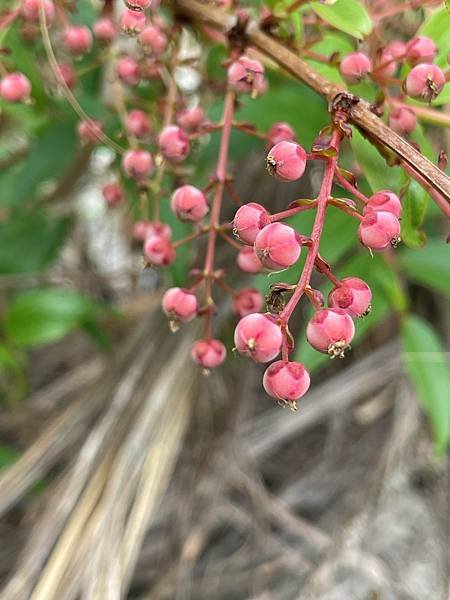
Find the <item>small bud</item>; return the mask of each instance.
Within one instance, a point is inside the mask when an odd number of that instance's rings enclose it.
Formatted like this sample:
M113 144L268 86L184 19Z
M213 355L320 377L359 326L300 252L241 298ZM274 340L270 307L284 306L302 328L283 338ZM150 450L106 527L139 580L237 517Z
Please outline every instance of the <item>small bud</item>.
M107 45L111 43L115 38L117 34L117 29L116 25L113 20L108 17L102 17L94 24L93 29L94 35L97 40L102 44Z
M410 71L405 81L404 86L406 92L410 97L422 100L426 102L430 102L435 99L442 90L446 82L445 76L441 69L435 65L431 64L419 64Z
M240 251L237 256L236 262L238 267L243 271L249 273L257 273L263 270L263 266L257 255L253 246L244 246Z
M310 377L308 372L303 365L297 362L280 360L271 364L266 370L263 377L263 386L268 395L279 400L292 404L294 409L296 408L295 403L298 400L308 391L310 384Z
M128 150L125 154L121 163L126 174L137 181L145 180L151 173L153 169L153 160L152 156L148 151L142 150Z
M291 227L283 223L276 222L264 227L258 234L255 241L255 247L256 253L262 264L267 268L271 270L282 270L293 265L299 258L301 251L301 239L298 233Z
M170 264L176 260L176 251L171 242L165 237L157 235L153 235L144 240L144 256L152 265L161 266L165 266Z
M176 117L178 125L183 129L188 132L196 132L203 123L205 119L204 111L201 107L197 106L198 107L189 108L184 110L177 114L177 117Z
M254 96L264 91L266 84L264 77L264 67L259 61L250 59L246 56L242 56L237 60L235 61L229 66L227 75L229 84L238 92L250 94Z
M80 121L77 129L80 141L84 145L97 143L101 134L103 130L103 127L101 122L95 119L89 119L91 120Z
M120 203L123 199L124 195L123 190L119 183L113 182L104 185L102 189L102 194L104 199L106 203L109 207L113 207Z
M321 309L316 312L308 323L306 333L307 338L312 347L320 352L327 353L333 358L336 357L343 358L345 352L354 336L355 330L353 321L349 314L340 308L331 308L327 309Z
M233 222L233 234L246 244L254 244L257 235L263 227L270 223L270 216L267 210L261 205L257 203L251 202L240 207L236 213Z
M398 244L400 232L400 224L396 216L390 212L382 211L371 211L365 215L360 223L358 230L358 235L360 240L363 245L374 250L380 250L384 249L390 245L395 246Z
M273 146L269 152L266 161L267 169L271 175L275 176L283 181L294 181L299 179L304 173L306 166L307 158L305 150L299 144L292 142L282 141Z
M166 224L162 223L141 220L133 223L132 234L133 238L138 241L144 241L148 238L155 235L160 237L164 237L170 241L172 236L172 232L170 226Z
M226 350L224 345L219 340L211 339L210 340L204 339L202 340L198 340L193 344L191 352L191 358L198 364L207 369L216 367L223 363L226 357Z
M39 22L40 16L40 8L41 0L22 0L21 10L21 14L23 18L27 21L32 22ZM47 25L53 22L55 15L55 8L52 0L42 0Z
M274 359L279 353L282 345L283 337L280 328L273 317L268 314L253 313L245 316L239 321L236 327L234 337L235 346L239 353L248 356L256 362L267 362Z
M187 289L176 287L167 290L164 294L162 300L162 306L164 313L171 319L183 323L191 321L195 318L197 314L198 304L197 297Z
M262 294L255 288L244 288L238 292L234 298L233 307L234 312L241 317L254 313L259 313L263 307L264 301Z
M400 200L396 194L389 190L382 190L377 192L370 197L368 203L364 206L363 215L367 214L370 212L375 212L384 211L392 213L395 217L399 218L402 211L402 206Z
M142 47L145 52L152 55L157 56L161 55L165 50L167 46L167 37L164 32L157 27L152 25L146 27L140 34L138 40Z
M91 31L86 26L68 26L64 32L63 39L65 46L69 53L75 56L81 56L89 52L92 47L93 40Z
M129 135L134 136L139 139L143 139L147 138L150 134L152 130L150 120L146 113L143 110L135 109L129 112L126 117L125 124L126 130Z
M409 41L406 46L405 54L407 62L411 65L414 66L420 63L432 63L437 54L437 48L434 42L430 38L423 36L417 36Z
M280 142L284 141L291 142L295 142L295 133L291 126L284 122L279 122L272 125L267 134L269 145L274 146Z
M409 108L405 106L394 108L389 115L388 124L394 131L400 135L408 135L413 132L417 125L417 118L415 112Z
M208 205L205 197L201 190L191 185L183 185L173 193L171 201L171 209L180 221L189 221L196 222L202 220L208 212Z
M122 31L126 34L131 36L135 36L141 33L144 29L146 25L146 17L144 13L133 10L128 9L123 12L120 18L120 24Z
M185 133L180 127L173 125L169 125L163 129L159 136L158 141L161 151L165 158L174 162L182 162L190 152L189 139Z
M28 78L20 72L13 72L3 77L0 81L0 97L7 101L7 102L16 103L24 102L28 100L31 92L31 84Z
M139 82L141 77L139 64L130 56L126 55L120 57L117 61L117 74L120 80L126 84L132 86L137 85Z
M340 73L348 84L356 84L366 77L372 70L372 62L368 56L361 52L353 52L343 58L340 64Z
M342 285L333 288L328 297L328 303L331 308L338 308L343 310L349 314L352 318L356 318L364 316L370 312L372 296L370 288L363 280L355 277L344 278L340 283Z

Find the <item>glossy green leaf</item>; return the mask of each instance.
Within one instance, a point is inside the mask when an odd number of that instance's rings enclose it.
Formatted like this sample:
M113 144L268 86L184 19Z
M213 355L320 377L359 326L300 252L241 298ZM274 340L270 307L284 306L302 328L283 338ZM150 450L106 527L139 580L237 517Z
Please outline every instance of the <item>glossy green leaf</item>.
M401 225L401 240L408 246L414 248L420 248L425 244L426 240L425 234L421 228L424 219L429 195L416 181L411 180L408 185L406 192L402 199L402 205L403 207Z
M446 244L444 239L429 239L425 246L421 249L405 250L398 253L398 260L403 270L409 278L427 287L433 288L450 296L450 245Z
M328 5L317 2L310 2L311 6L317 15L337 29L357 38L362 39L371 33L372 29L372 22L369 15L361 2L357 0L337 0L334 4Z

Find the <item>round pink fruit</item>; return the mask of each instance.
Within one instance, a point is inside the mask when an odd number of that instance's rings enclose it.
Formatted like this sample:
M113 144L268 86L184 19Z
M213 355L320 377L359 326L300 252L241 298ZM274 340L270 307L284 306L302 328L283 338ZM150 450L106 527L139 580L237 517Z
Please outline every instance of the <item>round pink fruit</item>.
M258 234L262 228L270 223L270 216L267 210L261 205L257 203L251 202L242 206L237 210L233 222L233 234L246 244L253 244Z
M208 212L208 205L205 197L201 190L191 185L183 185L173 193L171 201L171 208L175 215L182 221L189 221L196 222L202 220Z
M354 277L350 277L342 279L340 285L334 288L330 293L328 297L328 303L331 308L339 308L347 312L351 317L356 318L365 316L370 312L371 308L372 293L369 286L361 279Z
M283 339L281 329L272 316L268 314L254 313L245 316L239 321L235 329L234 338L235 346L239 353L250 357L256 362L264 363L274 359L279 354Z
M221 341L213 339L205 339L201 340L197 340L193 345L191 351L191 358L198 364L207 369L216 367L223 363L226 357L226 351L225 347Z
M164 294L162 300L162 306L164 313L171 319L183 323L189 322L195 318L197 314L198 304L197 297L187 289L177 287L169 288Z
M281 141L273 146L267 155L266 164L267 169L271 175L278 177L281 181L294 181L299 179L303 174L306 168L307 156L305 150L297 143L285 141Z
M255 249L258 257L263 265L270 270L282 270L293 265L299 258L301 251L301 239L297 232L290 226L279 222L265 226L258 234L255 241Z
M317 311L308 323L306 333L307 338L312 347L321 352L329 354L332 358L337 357L342 358L346 350L354 337L355 329L353 321L351 317L346 311L339 308L325 308Z
M308 372L303 365L297 362L280 360L271 364L266 370L263 377L263 386L268 395L278 400L294 403L302 397L308 391L310 384L310 377Z

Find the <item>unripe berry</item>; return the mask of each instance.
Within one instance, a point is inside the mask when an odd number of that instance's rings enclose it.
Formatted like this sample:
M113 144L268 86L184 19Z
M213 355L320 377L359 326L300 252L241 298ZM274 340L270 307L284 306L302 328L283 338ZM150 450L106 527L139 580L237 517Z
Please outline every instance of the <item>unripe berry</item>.
M125 124L126 130L129 135L134 136L139 139L147 138L150 134L152 130L150 120L146 113L143 111L138 109L134 109L128 113L125 120Z
M23 102L29 99L31 88L31 84L26 76L19 72L14 72L7 75L0 80L0 97L9 102L14 103Z
M41 0L22 0L21 10L21 14L24 19L28 21L34 22L38 22L40 17L40 8ZM55 12L55 8L52 0L42 0L46 21L48 25L54 20Z
M157 27L152 25L145 27L140 34L138 40L145 52L158 56L164 52L167 46L167 37L164 32Z
M195 318L197 314L198 304L197 297L187 289L176 287L167 290L164 294L162 300L162 306L164 313L171 319L183 323L189 322Z
M399 218L402 211L402 206L400 200L396 194L389 190L382 190L377 192L370 197L368 203L364 206L363 214L367 214L370 212L377 212L382 211L391 212L395 217Z
M277 122L270 128L267 134L269 145L273 146L283 141L291 142L295 142L295 133L292 127L288 123L282 122Z
M353 52L344 57L340 64L340 73L348 84L356 84L366 77L372 70L372 61L368 56L361 52Z
M184 160L189 153L190 148L189 143L189 139L183 130L179 127L175 125L169 125L164 128L159 135L158 142L162 153L164 157L174 162L180 162Z
M138 84L140 80L141 76L139 64L137 62L133 57L126 55L120 57L117 61L117 75L125 84L133 86Z
M77 128L78 133L80 141L83 145L97 143L102 132L103 128L102 123L95 119L89 119L91 120L80 121Z
M193 132L197 130L203 123L205 119L204 111L201 107L197 106L198 107L188 108L178 113L176 118L178 125L188 132Z
M406 49L406 45L403 41L399 40L393 40L386 45L385 50L391 54L396 60L400 60L405 57Z
M234 338L235 346L239 353L250 357L256 362L267 362L274 359L279 353L282 345L283 337L280 327L272 316L268 314L253 313L245 316L239 321L235 329Z
M308 372L301 363L280 360L271 364L266 370L263 377L263 385L266 392L272 397L288 403L292 403L294 408L296 408L295 403L298 400L308 391L310 384L310 377Z
M191 358L198 364L207 369L216 367L223 363L226 357L226 350L224 345L219 340L211 339L206 339L202 340L197 340L193 345L191 351Z
M253 246L244 246L238 254L236 259L237 265L242 271L249 273L256 273L260 272L263 268L263 266L257 255Z
M417 118L415 112L409 108L405 106L401 106L393 109L389 115L388 123L391 128L397 133L401 135L407 135L413 132L417 125Z
M93 40L91 31L86 26L68 26L64 32L63 38L66 49L74 56L81 56L89 52L92 46Z
M170 226L163 223L147 221L143 220L139 220L133 224L132 235L134 239L140 241L144 241L148 238L152 236L156 236L165 237L169 242L172 236L172 232Z
M363 245L374 250L381 250L391 245L395 247L399 243L400 228L400 224L396 216L390 212L382 211L378 212L372 211L365 215L360 223L358 230L358 235L360 240Z
M423 36L418 36L407 42L405 53L407 62L413 66L422 63L431 63L437 55L437 48L434 42L430 38Z
M297 143L285 141L281 141L273 146L269 152L266 161L266 166L269 173L283 181L294 181L299 179L304 173L306 166L307 158L305 150Z
M151 173L153 169L153 159L151 154L145 150L128 150L125 154L121 163L126 174L137 181L141 181L147 178Z
M68 63L61 63L58 65L60 74L63 80L69 89L71 89L75 86L77 78L76 73L72 66Z
M124 2L128 9L136 11L142 11L150 7L152 0L124 0Z
M246 56L242 56L237 60L235 61L229 66L227 76L229 84L237 91L243 93L248 93L254 95L260 93L265 89L266 83L264 77L264 67L259 61L250 59Z
M350 277L342 279L340 285L334 288L330 293L328 297L328 303L331 308L339 308L348 313L351 317L356 318L365 316L370 312L371 308L372 293L369 286L362 280L355 277Z
M115 182L110 182L112 183L105 184L102 189L102 194L105 201L108 206L111 207L115 206L120 203L123 199L124 195L123 190L119 183Z
M122 14L120 20L120 24L122 31L128 35L133 36L140 34L144 29L146 25L146 15L142 12L138 12L134 10L125 10Z
M201 190L191 185L183 185L173 193L171 201L171 209L180 221L188 221L197 222L204 218L208 211L208 205L205 197Z
M260 312L263 306L264 300L262 294L255 288L244 288L237 293L233 301L233 311L241 317L254 313Z
M268 211L261 205L257 203L251 202L240 207L237 211L233 220L233 234L246 244L254 244L256 237L262 228L270 223L270 216Z
M255 241L255 249L258 257L263 265L267 268L273 270L282 270L293 265L299 258L301 251L301 239L297 232L290 226L280 222L276 222L264 227L258 234Z
M94 35L97 40L103 44L107 45L111 43L115 38L117 33L117 29L116 25L113 20L108 17L102 17L94 24L93 29Z
M417 99L421 99L427 102L431 102L442 90L446 82L445 76L441 69L435 65L431 64L417 64L409 73L405 81L404 86L406 93L410 96Z
M345 311L339 308L330 308L328 309L320 309L315 313L307 325L306 334L308 341L312 347L321 352L329 354L332 358L337 357L343 358L345 351L354 337L355 329L353 321L349 314Z
M153 235L144 240L144 257L152 264L158 266L163 266L171 264L176 259L176 251L171 242L166 237L158 235Z

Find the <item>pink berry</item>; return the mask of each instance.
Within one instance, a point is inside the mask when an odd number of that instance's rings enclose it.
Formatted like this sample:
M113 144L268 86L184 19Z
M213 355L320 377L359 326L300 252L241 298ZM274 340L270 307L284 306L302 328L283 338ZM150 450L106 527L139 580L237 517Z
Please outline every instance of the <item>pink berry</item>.
M271 364L266 370L263 377L263 386L268 395L279 400L285 401L293 404L295 409L295 402L305 395L309 388L310 384L310 377L308 372L302 364L295 362L279 360Z
M146 25L146 17L144 13L133 10L128 9L123 12L120 19L120 23L122 31L128 35L133 36L140 34L144 29Z
M146 52L155 56L161 55L165 50L168 42L167 37L164 32L157 27L152 25L145 27L140 34L138 40L142 47Z
M409 96L417 99L421 99L427 102L431 102L442 90L446 82L445 75L440 68L432 64L417 64L409 73L405 81L404 86L406 92Z
M400 225L398 218L390 212L382 211L372 211L364 215L358 230L359 239L363 245L374 250L381 250L391 245L395 247L399 243Z
M403 41L397 40L393 40L386 45L385 50L391 54L396 60L400 60L405 57L406 49L406 45Z
M291 126L287 123L283 122L278 122L273 125L269 130L267 134L269 145L272 146L284 141L291 142L295 142L295 133Z
M262 294L255 288L244 288L238 292L234 298L233 305L234 312L243 317L249 314L260 312L263 306L264 300Z
M197 340L193 345L191 352L191 358L198 364L207 369L216 367L223 363L226 357L226 350L224 345L219 340L211 339L205 339L201 340Z
M75 86L77 77L75 71L72 66L68 63L59 63L59 68L60 74L63 80L69 89L71 89Z
M124 196L122 188L119 183L115 182L110 182L112 183L105 184L102 189L102 194L105 201L108 206L112 207L118 204L122 201Z
M28 78L20 72L13 72L3 77L0 81L0 97L9 102L14 103L24 102L29 98L31 90L31 84Z
M144 256L152 265L163 266L171 264L176 259L176 251L171 242L166 237L159 235L153 235L144 240Z
M256 362L267 362L274 359L279 353L282 345L283 337L281 330L274 317L269 314L253 313L245 316L239 321L235 329L234 338L234 342L238 352L251 358Z
M297 143L285 141L281 141L272 147L268 154L266 161L267 169L271 175L275 176L283 181L294 181L299 179L304 173L306 166L307 158L305 150Z
M237 256L236 262L238 267L243 271L249 273L256 273L260 272L263 268L263 266L257 255L253 246L244 246L240 251Z
M162 300L162 307L165 314L172 320L184 323L191 321L196 317L198 306L197 297L193 293L186 289L175 287L167 290L164 294Z
M396 194L389 190L382 190L377 192L370 197L368 203L364 206L363 214L367 214L370 212L386 211L391 213L398 218L400 217L402 210L402 206L400 200Z
M254 244L256 237L262 228L270 223L270 216L267 210L261 205L257 203L251 202L240 207L236 213L233 222L233 234L246 244Z
M124 0L124 2L128 9L136 11L142 11L150 7L152 0Z
M141 181L147 178L151 173L153 169L153 159L151 154L145 150L128 150L125 154L121 163L126 174L137 181Z
M195 132L203 124L205 117L203 109L201 107L197 106L198 107L188 108L178 113L176 118L178 125L188 132Z
M361 52L353 52L344 57L340 64L340 73L348 84L356 84L366 77L372 70L372 61L368 56Z
M120 57L117 62L117 75L125 84L133 86L138 84L140 80L141 76L139 64L137 62L133 57L126 55Z
M254 95L260 93L265 89L266 83L264 77L264 67L259 61L250 59L246 56L242 56L237 60L235 61L229 66L227 75L229 84L237 91L243 93L248 93Z
M430 38L423 36L417 36L409 41L406 46L406 52L405 50L406 60L413 66L422 63L431 63L437 55L437 48L434 42Z
M389 78L394 76L398 68L398 64L395 60L395 56L386 49L381 52L376 68L376 72L379 77L385 78Z
M175 215L182 221L189 221L196 222L202 220L208 212L208 205L205 197L201 190L191 185L183 185L173 193L171 201L171 208Z
M21 14L24 19L28 21L34 22L38 22L40 18L40 10L41 0L22 0L21 10ZM55 8L52 0L42 0L46 21L48 25L54 20L55 14Z
M355 328L352 318L346 311L339 308L330 308L328 309L319 309L313 316L307 325L306 334L308 341L312 347L321 352L329 354L332 358L337 357L342 358L354 336Z
M417 125L417 118L415 112L409 108L405 106L399 106L401 107L394 108L389 115L388 123L391 128L397 133L401 135L407 135L413 132Z
M91 31L86 26L68 26L64 32L63 40L68 52L75 56L80 56L89 52L92 46L93 40Z
M78 133L81 143L84 144L97 143L102 132L103 128L102 123L95 119L89 119L91 120L80 121L78 125Z
M255 249L258 257L263 265L267 268L273 270L282 270L293 265L299 258L301 251L301 239L297 232L290 226L280 222L276 222L264 227L258 234L255 241Z
M139 139L147 138L150 134L152 130L150 120L146 113L143 111L138 109L134 109L128 113L125 120L125 124L126 130L129 135L134 136Z
M104 44L110 44L115 38L117 34L117 29L116 25L113 20L108 17L102 17L94 24L93 29L94 35L96 39L100 42Z
M351 317L355 318L365 316L370 312L371 308L372 293L369 286L361 279L354 277L350 277L342 279L340 285L334 288L330 293L328 297L328 303L331 308L338 308L347 312Z
M133 223L132 234L133 238L139 241L144 241L148 238L152 236L156 236L165 237L169 242L172 236L172 232L170 226L166 224L162 223L141 220Z
M176 162L180 162L184 160L189 153L190 148L189 143L189 139L185 133L180 127L173 125L169 125L162 130L159 136L158 141L162 154L169 160Z

